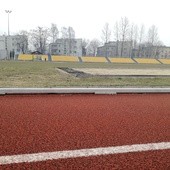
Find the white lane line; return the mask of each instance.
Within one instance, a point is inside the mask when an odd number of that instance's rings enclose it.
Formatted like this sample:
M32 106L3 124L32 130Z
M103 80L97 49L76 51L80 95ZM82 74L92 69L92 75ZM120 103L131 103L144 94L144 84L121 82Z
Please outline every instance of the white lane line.
M83 157L96 156L112 154L128 153L133 152L151 151L158 150L163 150L170 149L170 142L162 142L160 143L154 143L142 144L128 145L120 146L108 147L94 148L90 149L70 150L65 151L47 152L40 153L26 154L19 155L5 156L0 156L0 165L10 164L17 163L34 162L50 160L64 159L71 158Z

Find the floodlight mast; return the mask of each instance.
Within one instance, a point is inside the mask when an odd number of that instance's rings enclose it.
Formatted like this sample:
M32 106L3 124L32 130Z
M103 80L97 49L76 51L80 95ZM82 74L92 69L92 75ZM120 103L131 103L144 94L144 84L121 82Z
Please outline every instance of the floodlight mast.
M8 15L8 37L10 35L9 22L9 14L13 11L9 10L5 10L5 11Z

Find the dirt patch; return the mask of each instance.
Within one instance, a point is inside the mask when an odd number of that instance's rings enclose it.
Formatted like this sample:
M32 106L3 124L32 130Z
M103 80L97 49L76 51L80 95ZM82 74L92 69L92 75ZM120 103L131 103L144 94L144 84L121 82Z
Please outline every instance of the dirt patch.
M170 69L163 69L165 70L159 69L105 69L87 68L57 68L67 73L79 78L92 77L141 77L145 78L156 77L170 77Z
M94 76L88 73L85 73L85 72L73 69L69 68L57 68L63 71L76 77L83 77L81 78L85 77L89 77Z
M170 76L170 69L163 69L165 70L159 69L105 69L89 68L82 68L78 69L74 69L74 70L83 72L88 74L95 75L166 75Z

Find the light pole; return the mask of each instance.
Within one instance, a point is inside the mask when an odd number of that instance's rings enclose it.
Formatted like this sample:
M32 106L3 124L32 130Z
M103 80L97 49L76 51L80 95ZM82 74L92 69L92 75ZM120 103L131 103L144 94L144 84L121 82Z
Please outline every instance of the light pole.
M5 11L8 15L8 37L10 35L9 24L9 14L13 11L9 10L5 10Z
M9 14L13 11L9 10L5 10L5 11L8 15L8 37L10 35L9 22ZM7 55L7 60L9 57L8 50L8 46L7 37L5 39L5 43Z

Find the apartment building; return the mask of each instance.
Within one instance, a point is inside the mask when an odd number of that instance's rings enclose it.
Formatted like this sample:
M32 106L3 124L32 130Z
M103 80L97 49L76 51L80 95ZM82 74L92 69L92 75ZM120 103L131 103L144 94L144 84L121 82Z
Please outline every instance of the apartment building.
M118 41L113 41L106 43L102 46L98 47L97 52L97 56L113 57L131 57L132 46L132 42L130 41L124 41L126 42Z
M49 46L49 50L51 55L62 55L69 56L67 55L72 56L80 56L81 58L82 54L82 39L69 39L65 38L67 39L57 39L55 43L51 43Z
M170 47L164 46L162 46L158 48L157 56L160 58L170 58Z
M118 51L117 47L117 43L115 42L107 42L109 43L105 43L104 45L97 48L97 56L105 56L106 57L117 56Z
M137 49L133 49L132 56L135 57L150 58L170 58L170 47L164 46L142 46L144 47L140 47Z
M4 36L0 36L0 59L5 59L7 56L7 38Z
M7 36L3 35L5 36L0 36L0 59L17 59L17 56L22 53L26 53L28 49L28 40L27 36L23 35L13 35Z

